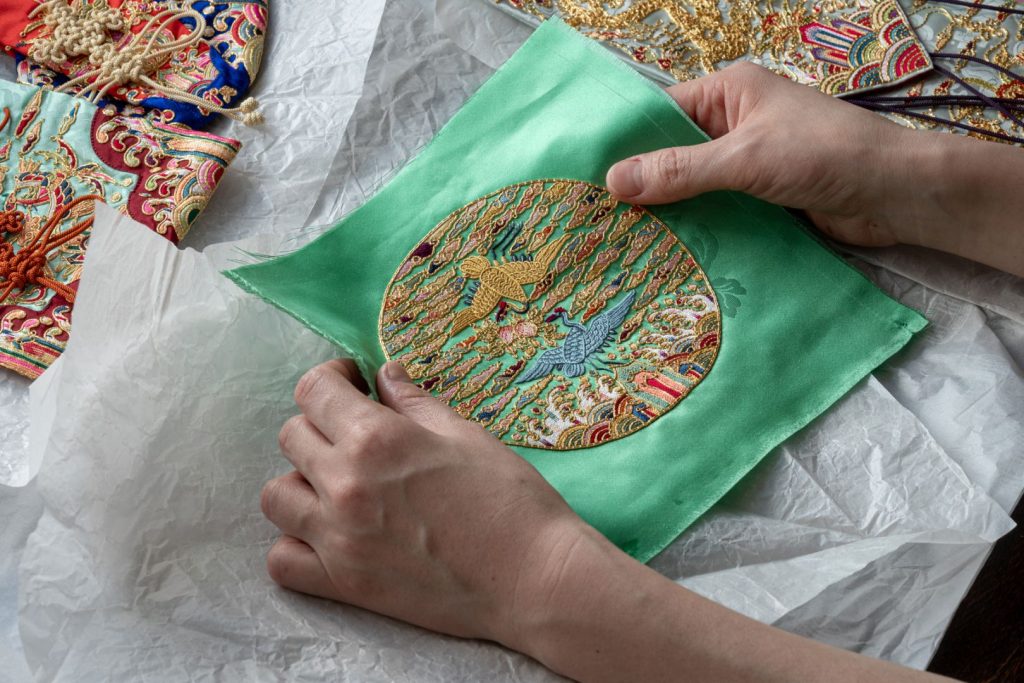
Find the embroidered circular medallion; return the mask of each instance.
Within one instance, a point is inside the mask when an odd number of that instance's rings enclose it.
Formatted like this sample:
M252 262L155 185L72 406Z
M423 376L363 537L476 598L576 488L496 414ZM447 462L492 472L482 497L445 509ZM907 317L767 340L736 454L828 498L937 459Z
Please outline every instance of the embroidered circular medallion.
M404 260L386 290L380 317L379 337L387 357L399 360L420 385L510 444L558 450L578 449L624 437L645 427L676 405L704 378L719 353L720 319L716 296L694 257L663 223L642 207L619 203L605 189L576 180L540 180L510 186L474 201L443 219Z

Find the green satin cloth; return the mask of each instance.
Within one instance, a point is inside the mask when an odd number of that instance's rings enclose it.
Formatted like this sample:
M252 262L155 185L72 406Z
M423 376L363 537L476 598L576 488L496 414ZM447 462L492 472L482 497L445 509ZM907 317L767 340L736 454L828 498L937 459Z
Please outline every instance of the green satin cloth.
M562 451L516 445L515 450L543 474L583 518L640 561L646 561L670 543L757 464L772 448L807 424L927 325L921 315L896 303L808 235L785 210L734 192L717 192L651 210L693 254L716 292L721 312L721 345L713 366L687 396L637 432L588 448ZM548 21L463 107L424 150L368 202L314 242L297 252L225 273L240 286L279 307L341 347L371 376L387 359L377 333L382 304L390 280L425 236L453 211L502 188L534 179L575 179L601 186L609 165L628 156L665 147L698 144L708 139L665 94L595 43L556 21ZM553 382L566 381L564 366Z

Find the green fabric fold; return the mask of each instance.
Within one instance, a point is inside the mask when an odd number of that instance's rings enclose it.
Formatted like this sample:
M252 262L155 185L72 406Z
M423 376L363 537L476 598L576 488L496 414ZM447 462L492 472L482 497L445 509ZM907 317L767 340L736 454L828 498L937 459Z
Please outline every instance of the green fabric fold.
M485 329L532 318L555 336L538 339L532 352L509 350L492 361L506 368L521 354L519 374L501 387L523 396L536 381L573 390L604 375L625 373L621 350L650 328L655 303L637 309L646 280L631 294L621 290L589 314L543 308L541 292L569 276L557 264L576 249L569 237L592 229L555 222L548 252L516 246L516 233L500 233L487 248L471 252L496 268L504 263L550 261L548 280L533 281L524 273L534 266L503 268L525 283L520 295L507 288L499 301L455 335L444 310L484 309L486 277L467 265L468 254L442 260L443 240L410 261L442 220L476 201L522 183L549 190L555 178L601 187L610 164L629 156L664 147L698 144L707 139L666 94L593 42L556 21L548 21L460 110L425 149L369 201L315 241L297 252L225 273L240 286L284 310L341 347L370 376L389 358L377 333L389 285L403 267L424 282L450 272L456 295L433 304L450 351L459 342L478 348ZM663 224L679 241L680 264L692 257L697 266L680 286L695 297L711 285L721 334L701 337L718 348L712 364L689 363L672 371L685 374L685 394L674 404L636 412L623 436L572 450L526 446L506 432L501 437L541 472L582 517L633 556L645 562L671 542L776 446L826 409L927 325L922 316L892 300L808 235L784 209L736 193L716 192L667 206L649 207L645 224ZM581 364L543 364L543 352L572 347L572 329L581 328L594 337L604 313L608 339ZM445 391L443 380L429 389L456 405L473 401L470 382L482 381L483 361ZM519 408L506 407L496 417L533 410L539 421L548 414L542 397ZM392 341L392 352L422 370L407 347ZM410 335L430 322L425 315L406 325ZM588 264L611 248L608 239L595 247ZM642 327L630 340L621 340L634 322ZM632 208L619 204L614 211L620 221ZM603 284L610 284L622 262L616 261ZM662 291L652 302L669 302L670 293ZM526 222L525 214L516 218L516 231ZM496 400L482 401L475 415Z

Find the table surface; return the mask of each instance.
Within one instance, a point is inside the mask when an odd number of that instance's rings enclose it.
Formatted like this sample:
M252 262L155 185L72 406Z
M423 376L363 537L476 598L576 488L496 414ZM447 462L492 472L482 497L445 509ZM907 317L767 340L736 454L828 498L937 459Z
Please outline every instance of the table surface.
M1024 680L1024 499L1018 503L1013 518L1018 526L997 542L991 554L955 615L929 667L930 671L973 683L1010 683Z

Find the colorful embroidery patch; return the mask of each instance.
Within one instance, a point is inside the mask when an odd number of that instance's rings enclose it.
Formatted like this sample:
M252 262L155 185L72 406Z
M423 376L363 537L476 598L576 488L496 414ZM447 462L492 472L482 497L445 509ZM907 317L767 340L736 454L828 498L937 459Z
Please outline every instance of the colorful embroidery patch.
M223 172L241 147L238 141L114 113L112 109L99 109L86 101L32 87L0 81L0 365L34 379L60 355L68 342L73 308L88 241L95 200L101 200L175 243L184 236L212 194Z
M10 0L0 8L0 40L18 56L18 78L22 82L45 86L63 86L70 78L69 91L93 96L101 93L124 108L125 113L138 114L149 110L154 121L180 123L199 130L213 122L216 107L238 107L261 67L270 0L189 0L185 2L166 0ZM137 74L124 82L108 76L118 69ZM157 58L144 58L141 49L148 45ZM163 51L160 46L181 44Z
M618 48L654 76L684 81L710 73L738 60L752 60L802 83L814 85L827 94L844 95L889 86L930 70L931 61L896 0L834 0L822 2L802 2L790 0L740 0L732 3L713 0L608 0L597 2L586 0L497 0L498 4L520 17L535 20L557 15L584 34Z
M403 261L385 292L378 333L386 356L401 361L420 385L510 444L557 450L579 449L624 437L648 425L679 403L708 373L717 355L720 342L720 317L716 295L692 254L663 223L642 207L619 203L604 189L578 180L540 180L510 186L470 203L441 221Z
M911 29L899 5L893 0L874 3L871 7L823 22L813 21L800 26L801 39L817 62L817 84L820 90L828 94L845 94L894 84L913 74L928 70L931 66L930 59Z

